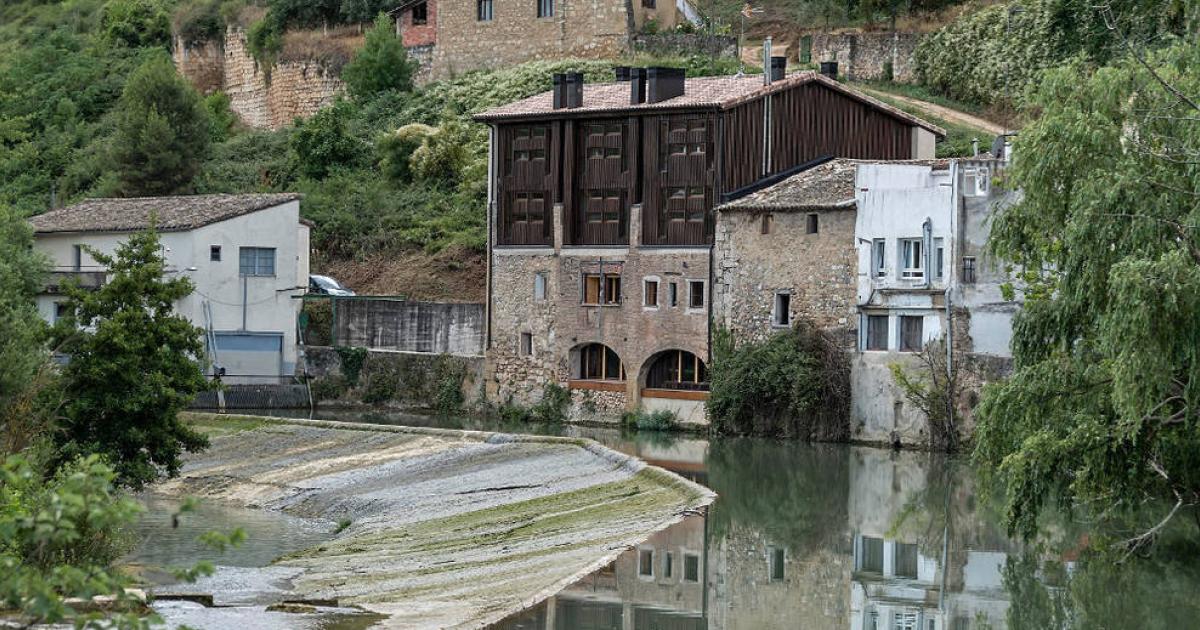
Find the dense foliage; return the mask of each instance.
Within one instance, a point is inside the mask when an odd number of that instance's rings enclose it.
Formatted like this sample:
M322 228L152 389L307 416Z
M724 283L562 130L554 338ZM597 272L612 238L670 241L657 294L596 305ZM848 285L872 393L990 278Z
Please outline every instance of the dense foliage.
M849 373L842 353L827 335L803 323L799 323L793 329L776 333L764 341L735 344L731 333L723 328L713 335L713 363L710 370L711 388L708 409L712 429L719 433L776 435L805 439L837 440L846 438Z
M1200 106L1189 96L1200 93L1200 46L1192 43L1150 55L1146 65L1128 57L1099 70L1080 62L1047 72L1028 104L1041 113L1018 137L1010 177L1024 191L1024 200L996 216L991 245L997 254L1024 269L1024 308L1015 320L1013 346L1016 368L1010 380L987 387L979 410L977 458L1006 483L1010 527L1027 537L1036 531L1038 514L1055 499L1103 506L1106 517L1127 514L1148 501L1165 500L1164 512L1194 509L1200 498L1200 210Z
M72 357L62 370L65 396L59 436L60 458L69 459L77 454L100 453L108 456L123 483L135 487L178 473L182 451L194 452L207 446L207 440L180 422L177 416L208 383L196 362L204 353L200 330L173 310L176 302L192 293L193 285L187 277L168 277L157 236L153 231L135 233L110 256L94 251L90 252L98 264L108 269L108 281L96 291L68 288L67 316L57 324L55 333L61 349Z
M409 59L405 48L401 40L395 36L391 19L384 14L379 14L372 28L367 32L364 45L355 55L353 59L343 70L342 77L346 84L347 91L356 98L367 98L388 90L408 91L412 89L413 76L417 64Z
M989 5L948 25L933 35L923 38L916 50L914 60L919 82L951 97L978 103L1016 102L1027 88L1037 82L1042 72L1078 55L1092 62L1103 64L1121 52L1121 40L1110 33L1109 26L1141 45L1163 45L1167 33L1184 34L1200 16L1196 8L1175 0L1116 0L1107 4L1108 13L1089 0L1013 0Z
M43 418L37 411L38 383L48 378L47 356L44 350L45 326L37 313L34 297L40 289L47 267L47 261L32 250L32 231L23 218L0 206L0 367L0 439L0 454L18 452L32 443L44 429Z

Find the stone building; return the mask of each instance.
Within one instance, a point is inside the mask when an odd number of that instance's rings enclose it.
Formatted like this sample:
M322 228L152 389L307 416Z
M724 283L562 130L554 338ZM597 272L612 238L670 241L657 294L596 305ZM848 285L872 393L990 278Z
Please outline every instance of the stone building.
M774 77L715 77L688 79L672 69L619 69L617 82L584 86L573 76L561 88L483 113L476 118L490 125L488 328L488 393L495 401L536 402L549 382L570 387L576 417L589 414L612 416L628 410L671 410L684 422L705 423L714 272L715 205L834 156L873 159L931 157L938 128L859 93L831 79L809 72Z
M526 0L518 3L498 2L494 0L404 0L391 13L398 31L411 55L422 63L422 76L437 80L474 69L502 67L538 59L587 58L612 58L626 52L635 33L652 20L661 29L672 29L689 15L696 15L685 0L639 0L628 5L624 0Z
M717 207L715 244L714 323L731 331L738 340L761 341L803 319L848 339L853 346L854 315L857 263L854 241L855 207L854 181L858 160L836 159L795 174L779 183Z
M993 184L993 178L1003 175L1005 160L984 158L929 164L869 164L860 166L855 184L858 208L855 231L858 265L856 297L859 337L851 372L851 421L853 438L863 441L920 444L929 438L926 414L914 406L895 383L890 366L897 364L916 371L927 369L916 356L932 343L948 345L961 369L955 375L968 391L1008 370L1013 317L1021 305L1004 297L1001 286L1011 280L1003 264L990 258L985 249L991 220L996 211L1019 200L1019 193ZM970 422L969 401L958 401L960 415ZM969 434L971 426L961 426L959 431Z

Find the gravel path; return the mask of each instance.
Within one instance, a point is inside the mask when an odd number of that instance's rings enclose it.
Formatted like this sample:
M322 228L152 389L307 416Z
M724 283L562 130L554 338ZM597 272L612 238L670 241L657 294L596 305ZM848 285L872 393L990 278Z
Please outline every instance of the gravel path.
M302 570L293 580L296 597L331 598L388 615L387 628L478 628L539 601L614 559L620 552L715 499L709 490L588 440L283 419L235 418L189 413L188 421L213 435L211 449L188 459L179 478L157 485L155 492L175 496L192 495L331 521L351 519L352 525L327 543L285 557L275 564Z

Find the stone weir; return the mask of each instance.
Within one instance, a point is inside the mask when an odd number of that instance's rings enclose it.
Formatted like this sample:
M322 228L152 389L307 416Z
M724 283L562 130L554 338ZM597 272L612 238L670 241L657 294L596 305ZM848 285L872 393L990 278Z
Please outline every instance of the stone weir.
M185 421L211 436L210 449L188 457L180 477L155 486L155 494L198 497L329 521L350 520L352 524L324 544L283 557L274 564L296 570L289 596L315 600L332 599L389 616L382 625L399 628L480 628L537 603L615 559L623 551L712 502L716 495L699 485L588 440L333 422L185 413Z

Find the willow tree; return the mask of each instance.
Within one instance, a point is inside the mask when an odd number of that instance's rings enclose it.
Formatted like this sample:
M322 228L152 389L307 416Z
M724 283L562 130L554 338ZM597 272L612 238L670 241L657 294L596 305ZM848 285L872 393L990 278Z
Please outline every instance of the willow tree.
M1036 518L1047 504L1057 500L1098 509L1105 516L1131 515L1143 505L1162 506L1153 526L1125 542L1132 548L1152 540L1166 522L1200 503L1200 109L1193 95L1200 94L1200 46L1191 43L1147 54L1130 49L1126 58L1101 69L1076 62L1049 72L1027 100L1038 116L1017 138L1010 178L1025 193L1022 201L996 216L990 247L1023 269L1025 307L1014 323L1015 372L1008 381L987 387L979 411L977 459L1006 483L1009 528L1028 537L1036 532Z

